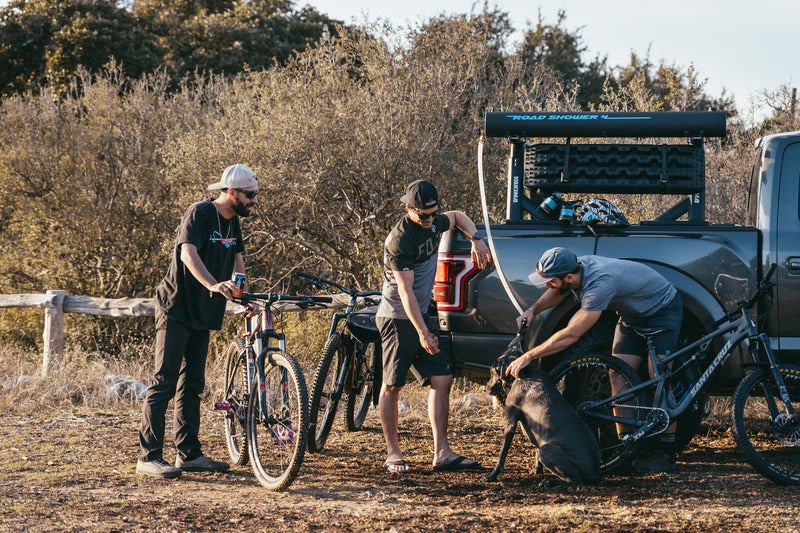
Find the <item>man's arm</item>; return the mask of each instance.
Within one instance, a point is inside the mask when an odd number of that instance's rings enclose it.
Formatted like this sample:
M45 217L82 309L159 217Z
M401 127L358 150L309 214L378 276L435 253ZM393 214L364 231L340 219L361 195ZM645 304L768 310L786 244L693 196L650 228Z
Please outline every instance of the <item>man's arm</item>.
M230 301L233 294L234 286L231 280L227 280L219 282L213 277L198 255L196 246L190 243L182 243L181 248L180 260L184 263L195 278L205 287L211 292L216 292L221 294ZM244 262L241 253L237 253L234 260L234 271L244 273ZM237 270L237 265L241 266L241 270Z
M443 213L450 219L450 227L459 229L467 238L472 237L477 231L476 226L466 214L461 211L450 211ZM477 240L471 240L471 253L472 259L482 270L491 259L491 255L487 246L482 239Z
M413 292L414 270L408 270L406 271L393 271L398 283L398 290L404 310L418 333L421 346L430 354L434 354L438 353L438 339L437 335L431 332L428 327L421 312L418 300Z
M234 263L233 272L238 273L245 274L245 265L242 253L236 253L234 257Z
M542 358L562 351L579 339L583 334L597 322L603 311L586 311L581 309L573 316L565 328L555 333L543 343L527 352L512 362L509 366L506 373L518 377L521 369L527 366L532 360Z
M527 326L531 325L535 316L536 315L546 310L554 307L561 303L567 295L569 293L561 293L554 289L548 288L536 302L531 307L526 310L516 319L517 327L520 327L523 319L526 320Z

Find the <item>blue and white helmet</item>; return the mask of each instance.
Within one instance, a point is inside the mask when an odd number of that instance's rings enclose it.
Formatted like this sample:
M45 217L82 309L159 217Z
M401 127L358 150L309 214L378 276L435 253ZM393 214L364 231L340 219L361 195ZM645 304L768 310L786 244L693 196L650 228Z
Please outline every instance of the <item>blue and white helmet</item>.
M576 218L585 224L590 225L625 226L630 225L625 216L614 204L607 200L599 198L590 197L587 201L583 203Z

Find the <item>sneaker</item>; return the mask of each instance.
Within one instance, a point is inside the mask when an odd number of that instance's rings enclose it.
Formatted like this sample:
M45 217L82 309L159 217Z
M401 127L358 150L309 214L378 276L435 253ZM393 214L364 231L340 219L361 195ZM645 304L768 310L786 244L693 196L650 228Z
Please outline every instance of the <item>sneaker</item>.
M142 475L165 478L177 478L182 474L182 470L171 465L162 459L158 458L151 461L142 461L140 460L137 462L136 473Z
M670 472L676 468L676 462L674 456L667 455L664 451L658 450L649 457L642 459L636 459L631 462L631 466L637 471L645 473L657 473Z
M226 462L214 460L208 457L202 455L192 460L185 460L178 456L176 460L175 466L182 470L197 472L203 471L216 472L228 470L230 466Z

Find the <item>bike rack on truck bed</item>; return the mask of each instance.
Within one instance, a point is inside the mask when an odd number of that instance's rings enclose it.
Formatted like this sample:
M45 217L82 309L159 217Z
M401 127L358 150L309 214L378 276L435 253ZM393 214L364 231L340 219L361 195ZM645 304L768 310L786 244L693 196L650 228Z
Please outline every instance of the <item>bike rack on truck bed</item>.
M553 113L487 112L485 119L486 137L505 137L510 145L506 222L522 221L526 213L533 218L541 198L553 193L672 194L688 196L658 217L659 221L676 220L686 213L691 222L703 222L705 218L705 163L704 138L726 136L726 112L663 112ZM600 137L625 138L688 138L685 144L626 144L596 143L572 144L573 137L594 138ZM565 138L563 143L528 143L530 137Z

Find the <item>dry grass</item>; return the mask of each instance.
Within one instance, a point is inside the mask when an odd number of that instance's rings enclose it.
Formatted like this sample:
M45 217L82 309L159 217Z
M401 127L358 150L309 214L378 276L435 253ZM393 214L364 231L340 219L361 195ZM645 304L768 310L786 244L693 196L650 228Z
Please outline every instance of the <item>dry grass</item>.
M152 357L148 347L127 348L122 357L108 359L79 350L66 349L61 363L53 366L47 376L42 375L42 354L13 347L5 347L0 350L0 409L17 413L33 412L57 406L80 406L94 408L110 408L122 403L129 404L132 399L108 394L109 383L106 377L111 376L147 383Z
M31 413L56 407L71 409L81 407L93 409L138 408L139 401L134 395L117 393L110 389L110 377L147 385L151 377L153 355L152 346L128 347L120 357L108 358L74 349L66 349L62 363L52 368L47 378L41 375L41 354L9 346L0 349L0 409L17 414ZM461 378L455 378L451 394L451 420L457 421L461 418L488 417L494 416L491 398L483 390L482 386ZM286 325L285 333L298 341L293 342L293 352L300 361L309 389L313 381L316 364L324 337L315 335L293 335L298 323ZM403 416L418 420L427 420L427 406L428 390L411 381L402 392L400 408ZM223 358L225 343L220 342L209 353L206 371L206 398L210 400L213 392L219 386L225 362ZM326 324L327 318L305 320L316 322L315 327Z

